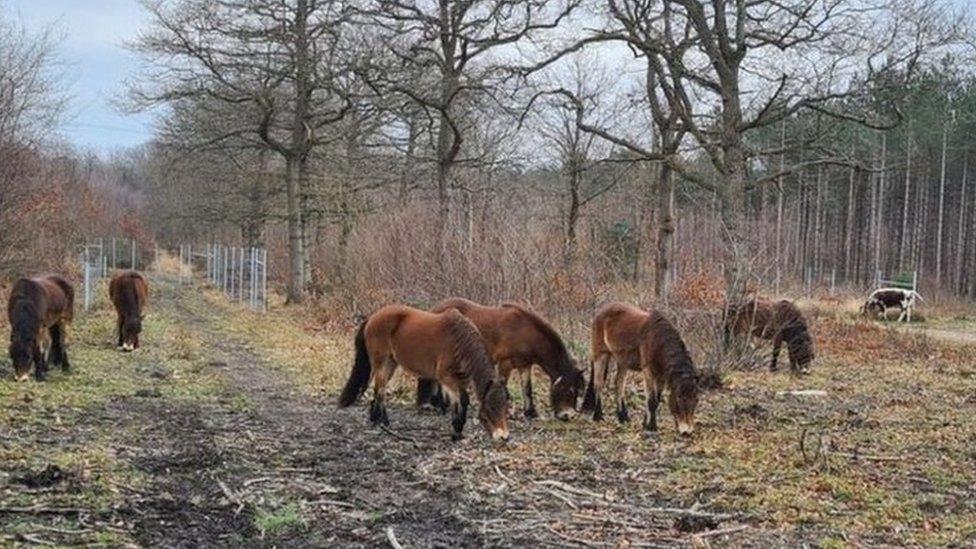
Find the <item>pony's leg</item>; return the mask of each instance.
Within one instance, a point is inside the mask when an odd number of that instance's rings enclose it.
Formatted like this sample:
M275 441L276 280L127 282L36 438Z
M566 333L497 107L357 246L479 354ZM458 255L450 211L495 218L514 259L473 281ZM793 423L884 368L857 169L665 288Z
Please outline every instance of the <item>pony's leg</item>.
M58 325L60 357L61 368L63 372L68 372L70 369L70 365L67 352L69 333L69 323L63 322Z
M33 358L35 369L35 380L40 382L46 380L47 368L47 359L46 352L47 342L43 341L44 338L39 338L39 340L35 342L33 350Z
M780 353L783 340L781 333L777 333L773 339L773 348L771 361L770 366L770 371L773 372L777 371L778 367L778 357ZM791 363L791 369L793 366L791 361Z
M470 401L467 390L463 389L460 389L458 401L455 407L454 415L452 418L453 437L456 441L463 437L463 430L467 420L467 415Z
M651 368L646 367L642 369L644 378L647 401L647 412L644 423L644 429L648 431L657 431L657 420L656 416L660 401L662 392L655 380Z
M120 316L117 321L117 325L118 341L117 348L122 349L124 343L123 334L123 329L124 321Z
M374 388L373 400L370 406L369 416L370 420L373 424L389 425L389 420L385 405L385 388L395 369L396 363L388 356L375 371L373 376Z
M606 380L606 373L609 367L610 355L605 354L596 358L593 364L593 369L591 382L593 386L594 395L593 416L593 421L602 421L603 417L602 406L602 393L604 384Z
M53 324L48 330L49 344L48 357L47 364L56 366L62 364L63 358L61 335L59 324Z
M625 423L629 422L629 414L626 403L625 394L627 374L627 368L618 362L615 383L616 387L617 405L617 418L620 423Z
M463 436L463 429L466 423L467 412L469 401L467 391L462 388L453 380L446 383L442 380L441 387L451 412L452 440L460 440Z
M529 420L539 417L534 404L532 382L532 366L530 365L519 370L521 381L524 400L524 417Z
M901 312L897 322L904 322L907 317L908 311L907 307L903 304L901 303L899 304L900 306Z

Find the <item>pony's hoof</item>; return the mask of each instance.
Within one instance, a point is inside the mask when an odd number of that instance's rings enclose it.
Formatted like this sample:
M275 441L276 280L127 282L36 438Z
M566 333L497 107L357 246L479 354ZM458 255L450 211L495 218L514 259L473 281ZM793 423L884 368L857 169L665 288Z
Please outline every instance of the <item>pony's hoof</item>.
M453 442L457 442L462 441L464 437L462 433L455 432L451 434L451 439Z
M528 409L524 410L524 415L525 419L530 420L532 420L538 418L539 416L538 412L533 408Z
M628 411L626 409L622 409L617 411L617 416L619 423L624 424L628 423L630 419Z

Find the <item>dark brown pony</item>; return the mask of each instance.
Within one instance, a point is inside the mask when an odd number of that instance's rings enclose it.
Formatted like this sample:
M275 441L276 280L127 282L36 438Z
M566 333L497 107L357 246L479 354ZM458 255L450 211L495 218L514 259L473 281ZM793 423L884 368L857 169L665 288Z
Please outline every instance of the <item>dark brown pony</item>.
M647 395L647 411L643 427L650 431L657 431L657 410L664 388L669 390L668 404L681 436L693 433L698 399L698 377L690 356L677 330L663 315L653 310L647 312L622 303L610 303L597 312L592 325L591 377L583 409L593 409L593 420L602 420L602 386L606 379L611 358L617 363L616 384L618 420L622 423L630 420L624 396L626 379L628 371L642 371Z
M742 304L729 306L724 325L725 342L729 342L732 335L748 335L773 341L773 351L770 370L775 371L782 344L786 343L788 349L791 371L800 372L807 370L815 355L813 343L806 320L795 304L787 300L772 301L761 299L754 299Z
M434 380L441 385L451 407L454 439L461 438L469 404L468 387L473 388L480 403L479 419L495 441L508 440L509 432L507 424L508 404L507 388L492 364L476 327L455 309L441 313L431 313L404 306L388 306L380 309L361 324L355 339L356 357L350 376L339 398L339 407L351 406L363 393L372 377L374 388L374 399L370 407L369 416L372 423L389 424L385 403L385 387L398 365L424 379Z
M527 418L539 417L534 404L532 385L532 366L537 363L551 379L550 400L554 416L561 420L570 420L576 412L577 400L585 385L582 372L568 352L561 338L552 326L538 314L520 305L509 303L496 307L484 306L462 298L452 298L441 302L431 310L436 313L455 309L473 322L480 332L491 359L497 364L499 374L507 383L513 371L518 371L521 377L524 400L524 413ZM420 380L418 387L418 403L422 405L433 388L430 381Z
M138 272L131 270L117 273L111 281L109 287L110 298L117 312L118 348L124 351L132 351L138 348L144 311L148 298L148 284L145 278Z
M59 364L66 373L70 368L67 352L67 329L73 319L74 290L66 280L58 276L50 275L36 278L21 278L16 281L10 293L7 312L11 328L11 338L9 353L17 380L22 381L27 379L33 361L36 381L45 380L49 359L55 366Z

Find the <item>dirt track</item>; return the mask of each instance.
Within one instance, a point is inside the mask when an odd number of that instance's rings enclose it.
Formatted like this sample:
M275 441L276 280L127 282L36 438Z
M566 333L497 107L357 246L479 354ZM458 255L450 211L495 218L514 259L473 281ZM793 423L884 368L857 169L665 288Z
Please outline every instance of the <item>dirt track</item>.
M517 456L494 453L475 421L468 422L468 438L458 444L449 441L446 418L397 405L390 410L394 432L369 427L362 406L337 411L332 397L316 396L299 389L244 342L221 335L213 325L217 313L200 307L192 291L158 279L154 289L154 309L179 318L183 328L201 339L201 377L217 377L219 390L192 398L167 398L158 389L177 373L141 350L133 355L111 355L122 375L133 376L137 392L110 398L104 408L83 410L72 429L59 429L64 444L93 444L77 439L78 433L106 431L110 453L141 479L137 486L117 486L124 502L109 509L83 508L59 518L61 506L49 509L41 502L20 530L41 531L37 536L14 536L19 541L79 541L64 532L107 532L134 545L172 547L258 546L299 547L391 545L391 536L405 547L563 545L573 540L555 528L559 516L585 505L571 500L604 499L605 492L581 488L607 474L635 473L590 466L577 470L567 464L553 476L540 477L517 465ZM657 543L670 543L674 517L668 512L617 525L594 517L595 528L619 529ZM94 489L83 482L55 483L46 488L66 497ZM19 432L18 438L42 439L51 436L50 428L36 427ZM618 500L622 517L637 508ZM0 514L0 521L23 519L18 513ZM635 491L632 503L654 503ZM709 519L693 530L716 526ZM540 428L533 436L552 436Z
M951 366L936 356L925 382L942 397L918 401L918 370L895 364L864 392L853 392L866 368L888 368L883 348L870 352L858 368L833 359L800 381L764 372L738 374L729 388L707 394L701 408L701 433L689 441L676 437L670 425L651 438L634 425L543 420L513 423L514 441L501 450L490 447L476 421L469 421L466 440L452 444L446 418L416 411L400 393L391 409L392 432L369 426L363 406L337 411L333 396L316 392L329 385L296 378L276 356L305 356L313 351L272 352L268 345L330 337L347 345L346 335L305 333L278 315L263 315L243 325L234 310L202 297L199 290L156 279L151 316L156 323L139 352L126 356L110 348L107 311L86 315L76 350L77 373L55 375L44 385L11 385L7 366L0 362L0 396L10 396L0 435L0 544L183 547L309 547L392 546L391 537L404 547L513 546L659 547L698 544L777 546L816 544L841 532L830 519L877 510L876 499L894 494L910 510L924 480L924 496L948 503L921 512L966 524L973 508L969 470L953 464L972 462L966 445L936 446L918 441L924 433L970 432L966 395L972 382L968 365ZM342 347L323 364L298 363L320 375L345 375L348 350ZM855 538L869 545L891 542L900 532L868 524ZM812 456L797 445L812 424L829 443ZM771 514L798 508L827 510L814 519L790 522ZM780 390L828 388L825 399L778 398ZM912 424L894 440L910 445L902 454L875 431ZM947 399L962 399L953 417L942 406L925 407ZM840 484L838 489L824 497L824 480ZM924 412L925 429L917 428L920 408Z

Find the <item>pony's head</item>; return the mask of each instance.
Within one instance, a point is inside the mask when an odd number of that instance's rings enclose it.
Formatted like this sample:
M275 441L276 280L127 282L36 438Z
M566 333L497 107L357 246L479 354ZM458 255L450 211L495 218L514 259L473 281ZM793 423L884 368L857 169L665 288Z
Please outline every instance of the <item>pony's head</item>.
M492 440L496 442L506 442L509 437L509 430L507 425L509 402L507 388L504 382L498 379L493 379L481 400L479 410L479 420L488 432Z
M694 432L695 420L695 412L698 401L698 375L685 373L672 379L668 402L670 410L675 420L678 433L683 436L689 436Z
M138 338L141 332L143 316L138 314L134 314L128 316L124 321L122 327L122 342L121 349L124 351L133 351L138 343Z
M815 358L815 353L812 339L808 330L804 328L796 330L792 333L788 334L787 345L790 358L791 364L797 373L804 373L808 371L811 363Z
M575 359L571 359L572 367L569 372L554 379L550 388L550 399L553 412L556 418L565 421L572 419L576 414L578 398L585 388L585 381L583 373Z
M9 348L9 355L11 359L14 371L16 381L26 381L29 375L33 356L33 351L37 341L32 337L15 337L11 337L11 342Z
M866 317L880 318L883 313L884 308L878 299L870 298L861 306L861 314Z

